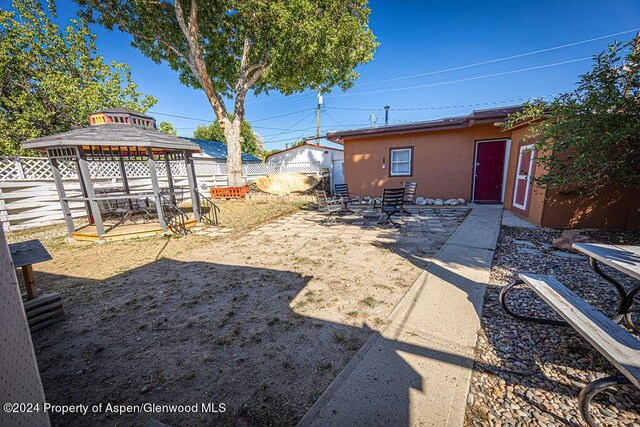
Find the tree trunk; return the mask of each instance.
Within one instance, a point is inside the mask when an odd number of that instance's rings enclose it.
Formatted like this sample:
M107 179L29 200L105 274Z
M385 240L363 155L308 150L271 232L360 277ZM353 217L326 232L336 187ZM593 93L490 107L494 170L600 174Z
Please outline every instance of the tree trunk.
M242 161L241 136L240 132L242 120L242 117L235 116L233 121L226 120L224 128L224 132L227 144L228 187L238 187L242 186Z

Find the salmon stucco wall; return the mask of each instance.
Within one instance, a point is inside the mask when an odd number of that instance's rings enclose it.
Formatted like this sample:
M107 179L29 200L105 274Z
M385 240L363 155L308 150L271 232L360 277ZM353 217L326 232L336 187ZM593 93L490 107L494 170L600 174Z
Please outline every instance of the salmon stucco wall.
M344 141L345 178L351 192L362 196L380 197L384 187L401 187L403 181L414 181L418 183L417 196L433 198L463 198L469 201L471 197L475 141L491 139L508 139L511 135L490 124L468 128L405 134L400 134L348 139ZM412 177L389 177L389 150L395 147L413 147L413 164Z
M536 142L535 138L526 138L529 127L523 127L512 131L512 139L507 176L504 207L534 223L547 227L556 228L593 228L616 229L640 229L640 190L612 186L601 191L597 194L589 197L564 194L549 190L542 189L533 185L528 208L524 211L513 206L514 185L517 171L519 147ZM543 169L538 164L534 170L533 176L538 177L544 173Z

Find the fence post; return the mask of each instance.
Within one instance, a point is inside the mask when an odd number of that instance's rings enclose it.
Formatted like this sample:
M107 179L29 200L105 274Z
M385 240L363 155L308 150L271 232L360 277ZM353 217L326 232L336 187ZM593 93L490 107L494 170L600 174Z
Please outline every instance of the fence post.
M17 157L14 157L14 163L20 180L24 180L27 178L26 177L21 159L19 156L15 156Z
M6 211L5 201L3 197L2 189L0 189L0 223L2 224L2 228L6 231L10 231L10 224L7 209Z

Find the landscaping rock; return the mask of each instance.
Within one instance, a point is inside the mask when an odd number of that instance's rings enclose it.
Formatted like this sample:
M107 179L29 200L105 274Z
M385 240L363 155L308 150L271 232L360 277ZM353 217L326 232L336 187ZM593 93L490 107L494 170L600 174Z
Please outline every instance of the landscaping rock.
M460 204L464 204L466 203L465 199L461 198L459 198L457 199Z
M425 198L426 204L429 205L434 205L434 201L436 200L429 198Z
M520 246L516 248L517 252L524 253L532 255L542 255L542 251L539 250L534 248L522 247L520 247Z
M522 240L516 239L512 241L514 242L513 243L517 245L526 246L530 247L535 248L535 245L531 242L527 240Z
M557 248L565 251L572 252L578 252L572 248L572 244L577 243L583 243L590 242L591 238L587 236L580 234L581 230L565 230L560 237L553 240L553 245Z
M582 255L561 251L553 251L551 252L554 256L567 259L574 259L583 260L586 258Z
M444 201L441 199L435 199L434 201L434 205L438 206L442 206L444 205Z
M555 426L562 425L579 426L584 424L578 408L578 393L588 383L598 378L618 374L614 367L605 363L599 353L570 328L558 328L521 321L507 315L499 302L499 294L504 285L512 282L520 272L552 275L569 288L575 291L590 304L610 317L618 299L617 290L602 281L581 256L582 262L567 262L567 254L573 259L578 255L547 248L548 242L561 237L561 232L556 230L505 226L501 229L483 309L482 326L478 334L476 357L467 404L465 426ZM604 394L598 403L592 406L592 413L597 425L640 426L640 395L628 388L628 392ZM513 291L509 298L510 305L515 312L538 317L555 317L555 313L533 291L524 288ZM640 244L640 233L636 231L619 231L611 232L582 230L583 234L597 242L636 245ZM634 280L608 268L607 272L629 288Z
M416 204L419 205L426 205L426 199L422 197L418 197L415 201Z

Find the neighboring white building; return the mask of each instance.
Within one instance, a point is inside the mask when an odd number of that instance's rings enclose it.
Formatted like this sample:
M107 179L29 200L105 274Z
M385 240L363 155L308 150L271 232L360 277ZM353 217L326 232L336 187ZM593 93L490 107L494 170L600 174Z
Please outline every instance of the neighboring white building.
M314 162L320 162L320 167L329 171L332 185L344 183L344 153L342 149L307 143L306 143L271 154L266 159L266 163L277 163L284 164Z

